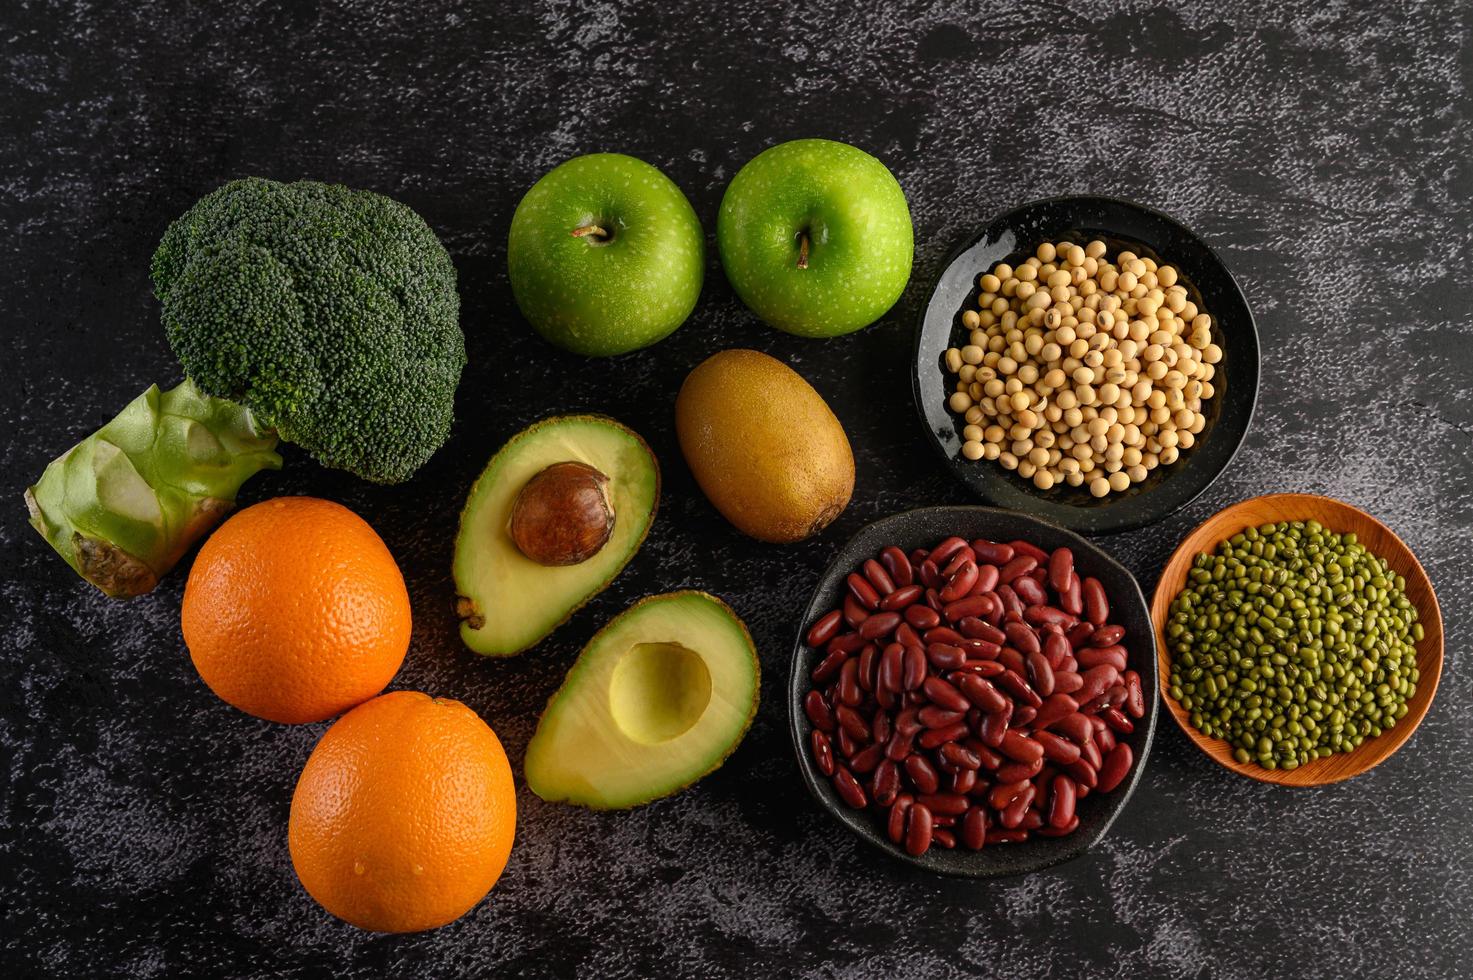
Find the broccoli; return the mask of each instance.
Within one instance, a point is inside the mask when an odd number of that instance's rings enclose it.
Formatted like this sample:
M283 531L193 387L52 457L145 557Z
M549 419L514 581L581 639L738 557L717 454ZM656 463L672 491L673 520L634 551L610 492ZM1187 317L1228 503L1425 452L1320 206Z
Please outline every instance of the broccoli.
M300 446L321 463L382 484L408 479L448 438L459 376L466 360L453 262L433 232L413 210L376 193L308 181L286 184L250 177L231 182L204 197L166 230L151 264L167 340L185 371L186 382L168 393L151 388L106 426L55 461L26 495L32 523L78 572L111 596L148 592L198 537L212 528L233 505L238 485L259 469L279 467L276 438Z

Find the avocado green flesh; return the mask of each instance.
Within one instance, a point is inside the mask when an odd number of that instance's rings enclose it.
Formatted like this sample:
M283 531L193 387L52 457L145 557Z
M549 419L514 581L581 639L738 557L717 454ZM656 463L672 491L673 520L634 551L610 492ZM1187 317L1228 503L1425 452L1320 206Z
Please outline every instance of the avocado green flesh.
M593 416L567 416L540 422L514 437L496 454L473 488L463 512L456 542L453 574L462 609L461 637L468 648L481 654L499 656L521 652L541 640L617 575L641 545L653 518L659 491L659 469L653 456L640 437L611 420ZM604 473L616 521L610 538L597 553L583 563L567 566L544 566L524 557L510 536L507 525L518 493L533 476L554 463L580 461Z
M677 792L720 766L745 735L758 704L760 668L752 641L740 619L721 601L700 592L680 592L646 599L613 620L591 640L546 708L525 756L525 772L529 787L542 799L604 809L628 808Z

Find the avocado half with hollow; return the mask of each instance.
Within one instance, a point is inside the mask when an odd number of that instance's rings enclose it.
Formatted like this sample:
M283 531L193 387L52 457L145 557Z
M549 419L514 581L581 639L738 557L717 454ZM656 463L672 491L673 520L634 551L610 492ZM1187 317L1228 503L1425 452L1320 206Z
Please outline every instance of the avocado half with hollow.
M472 488L462 513L453 563L461 637L469 649L485 655L502 656L518 653L542 640L617 576L643 543L655 514L661 487L658 463L643 438L610 418L590 414L549 417L514 436L496 453Z
M528 785L541 799L603 809L626 809L675 793L720 767L746 734L757 709L760 690L760 665L750 635L737 615L721 600L699 591L682 591L645 598L614 619L590 640L543 713L524 759Z

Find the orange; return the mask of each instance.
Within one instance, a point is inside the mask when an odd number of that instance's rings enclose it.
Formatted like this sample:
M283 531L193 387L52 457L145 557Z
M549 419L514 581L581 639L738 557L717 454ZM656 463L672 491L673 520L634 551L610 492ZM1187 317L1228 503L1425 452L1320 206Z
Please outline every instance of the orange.
M361 929L385 932L411 932L439 927L460 917L485 896L505 868L513 842L516 819L515 787L508 759L494 732L474 711L457 701L397 690L352 709L329 728L309 757L293 794L289 822L289 846L294 869L309 894L332 914Z
M193 565L184 593L181 618L184 639L201 678L221 699L253 715L278 722L303 723L330 718L378 694L396 674L408 649L412 614L402 575L384 542L364 520L342 505L311 497L281 497L248 507L226 520L203 545Z

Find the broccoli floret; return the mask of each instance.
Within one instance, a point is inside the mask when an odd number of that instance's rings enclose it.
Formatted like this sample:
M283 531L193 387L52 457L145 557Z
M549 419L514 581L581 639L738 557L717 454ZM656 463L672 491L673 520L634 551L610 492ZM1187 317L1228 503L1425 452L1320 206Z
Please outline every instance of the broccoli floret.
M168 228L152 260L152 276L168 340L189 378L204 393L242 403L284 440L299 445L321 463L381 484L406 481L447 439L452 421L454 393L466 358L453 262L433 232L413 210L377 193L309 181L290 183L251 178L234 181L207 195Z

